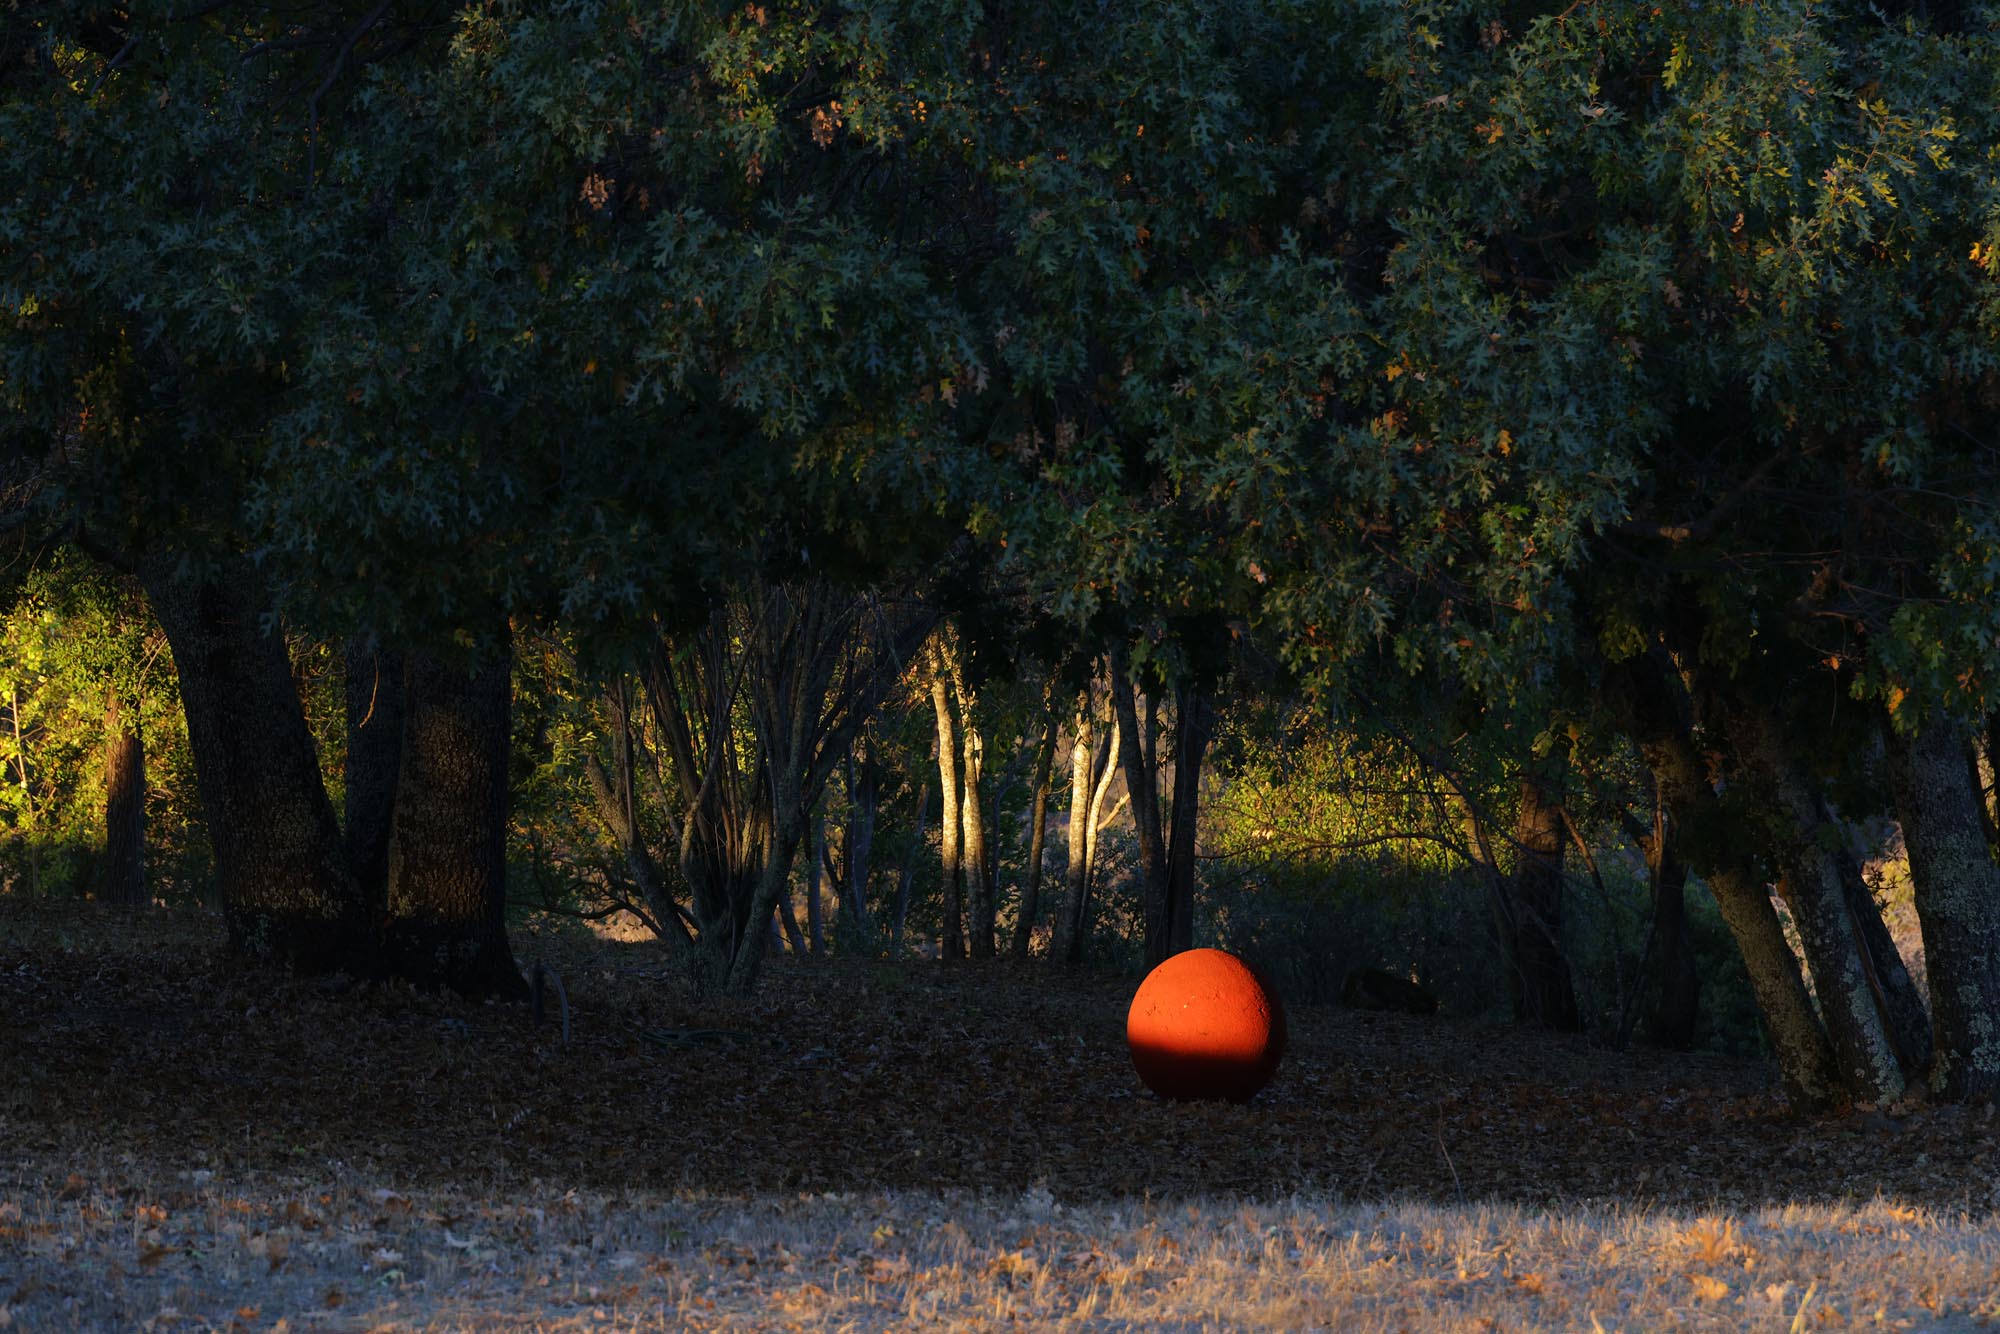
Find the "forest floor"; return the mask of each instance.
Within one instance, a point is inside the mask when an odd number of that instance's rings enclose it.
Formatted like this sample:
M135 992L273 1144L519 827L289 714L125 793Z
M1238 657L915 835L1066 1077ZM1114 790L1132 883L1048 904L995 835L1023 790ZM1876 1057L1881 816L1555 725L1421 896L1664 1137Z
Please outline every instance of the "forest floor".
M1010 965L773 960L754 1000L694 1002L656 948L564 931L516 933L518 956L551 962L569 984L572 1041L513 1006L235 968L222 957L216 919L194 911L127 918L0 898L0 1328L375 1329L486 1328L1665 1329L1978 1328L2000 1320L2000 1123L1989 1106L1804 1120L1789 1116L1757 1062L1636 1050L1453 1020L1295 1008L1288 1057L1272 1086L1247 1106L1164 1104L1136 1084L1121 1036L1131 982Z

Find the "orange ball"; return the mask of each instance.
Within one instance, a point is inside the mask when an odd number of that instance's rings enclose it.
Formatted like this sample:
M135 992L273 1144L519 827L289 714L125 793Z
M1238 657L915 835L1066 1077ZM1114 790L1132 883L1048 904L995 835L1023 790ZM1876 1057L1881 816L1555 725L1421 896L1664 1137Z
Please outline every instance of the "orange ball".
M1128 1013L1127 1036L1134 1066L1145 1086L1168 1098L1248 1100L1269 1082L1280 1061L1287 1041L1284 1014L1276 997L1254 970L1235 956L1217 949L1196 949L1172 956L1153 969L1139 987Z

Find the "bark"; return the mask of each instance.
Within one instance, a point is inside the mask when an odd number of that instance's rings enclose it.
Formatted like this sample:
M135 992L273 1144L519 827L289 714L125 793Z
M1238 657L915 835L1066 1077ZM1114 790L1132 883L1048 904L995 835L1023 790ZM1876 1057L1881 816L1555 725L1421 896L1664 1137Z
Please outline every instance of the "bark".
M1980 822L1978 789L1966 779L1962 755L1970 740L1963 728L1939 716L1920 719L1907 736L1890 729L1888 750L1891 781L1909 859L1928 972L1935 1054L1931 1074L1931 1087L1945 1098L1993 1097L2000 1089L2000 875Z
M1668 839L1677 857L1706 881L1741 956L1788 1098L1803 1110L1823 1110L1837 1102L1840 1083L1833 1052L1763 881L1736 851L1717 796L1693 742L1685 697L1668 664L1650 657L1624 667L1619 674L1630 730L1656 785L1667 814Z
M1766 710L1736 701L1724 716L1770 812L1774 856L1779 868L1844 1086L1858 1100L1880 1103L1899 1097L1907 1083L1870 975L1870 970L1847 899L1839 863L1837 834L1826 823L1818 796L1783 737L1778 720Z
M183 573L170 553L143 562L140 577L173 654L230 946L236 951L314 971L369 963L367 916L345 852L298 695L282 635L263 629L267 606L253 572L240 562L205 580Z
M348 867L362 896L371 922L380 922L386 910L388 856L403 736L405 663L402 655L350 639L345 652L346 754L344 772L343 838Z
M108 696L105 723L105 847L96 873L93 895L101 901L131 908L149 903L145 857L145 751L135 712L128 711L114 689Z
M931 694L935 714L940 791L942 795L941 836L941 872L945 896L941 956L947 960L965 957L963 906L965 883L962 849L961 794L958 767L960 746L949 698L947 682L941 669L932 671Z
M1161 925L1165 943L1161 958L1193 948L1194 878L1200 778L1206 751L1213 733L1214 712L1204 693L1190 687L1179 691L1170 839L1168 845L1164 902L1165 920ZM1159 961L1149 959L1149 967Z
M963 750L961 816L963 827L961 857L968 889L970 953L974 959L992 959L996 953L996 897L988 844L988 819L983 785L985 763L984 740L973 721L972 696L962 694L963 710L961 726Z
M1052 709L1046 716L1038 745L1033 787L1030 840L1024 881L1017 907L1017 917L1011 948L1013 958L1024 960L1029 957L1031 935L1039 910L1039 899L1043 870L1047 810L1056 740L1055 714Z
M1668 813L1656 787L1653 827L1643 847L1647 865L1653 908L1653 936L1660 988L1647 1026L1650 1039L1661 1046L1685 1050L1692 1045L1699 1016L1699 979L1686 921L1685 896L1688 868L1675 851L1668 830Z
M503 651L470 669L413 651L406 660L404 734L388 858L388 920L384 935L384 955L397 975L422 984L444 985L464 994L526 997L527 986L514 962L504 927L511 689L510 659Z
M1145 966L1150 969L1171 953L1170 934L1171 917L1167 843L1162 830L1156 771L1152 762L1149 728L1141 729L1132 682L1126 670L1123 650L1113 650L1110 675L1112 698L1123 735L1122 752L1124 774L1141 855Z
M1542 779L1532 775L1522 777L1515 835L1520 857L1511 884L1510 982L1517 1022L1560 1031L1575 1031L1580 1027L1572 980L1563 944L1564 859L1566 840L1560 796Z
M1090 718L1085 709L1077 710L1071 749L1070 805L1067 827L1067 863L1063 900L1055 926L1051 957L1059 962L1072 964L1080 961L1084 911L1088 880L1093 762Z
M1860 864L1849 847L1843 846L1837 859L1846 904L1856 927L1873 990L1881 1007L1906 1080L1919 1081L1928 1073L1933 1051L1930 1018L1921 993L1905 965L1883 919L1881 909L1865 882ZM1828 808L1827 819L1836 820Z

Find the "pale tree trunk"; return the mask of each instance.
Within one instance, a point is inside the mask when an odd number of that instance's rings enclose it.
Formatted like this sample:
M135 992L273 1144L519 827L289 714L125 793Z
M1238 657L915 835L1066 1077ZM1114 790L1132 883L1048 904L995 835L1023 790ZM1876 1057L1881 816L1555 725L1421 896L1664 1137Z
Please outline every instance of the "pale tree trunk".
M961 791L958 766L960 746L944 671L934 661L931 686L937 733L937 752L942 809L940 824L941 840L941 874L945 894L943 927L940 948L943 959L957 959L965 956L963 905L965 882L962 843Z
M1666 811L1670 842L1677 856L1706 882L1741 956L1788 1098L1803 1110L1824 1110L1838 1101L1840 1077L1831 1045L1813 1004L1765 884L1735 851L1721 805L1692 739L1686 700L1670 667L1656 654L1627 665L1618 676L1626 692L1632 735L1653 778Z
M1033 784L1030 841L1022 891L1018 897L1017 916L1011 948L1013 958L1024 960L1029 957L1032 930L1039 911L1039 899L1043 870L1047 810L1056 740L1056 714L1051 708L1045 716L1041 736L1038 743Z
M419 652L408 655L402 756L388 860L388 918L383 949L397 975L422 983L443 984L464 994L524 997L528 989L513 959L504 926L508 813L511 688L509 655L503 650L470 669Z
M1942 1096L1954 1099L1989 1097L2000 1091L2000 873L1980 825L1978 789L1966 778L1962 755L1971 740L1963 728L1939 716L1921 718L1907 736L1889 728L1890 774L1910 863L1915 901L1924 940L1935 1051L1930 1083Z
M1576 1031L1580 1025L1571 976L1563 944L1564 859L1566 843L1560 796L1546 779L1530 774L1520 779L1518 812L1514 836L1519 858L1511 883L1509 957L1509 977L1517 1022L1558 1031Z
M263 630L267 605L248 564L236 563L207 580L187 575L170 551L144 561L140 577L173 654L229 938L233 950L315 971L372 963L365 906L348 868L337 821L322 779L314 741L306 723L282 635Z
M1090 714L1084 709L1078 708L1073 726L1067 833L1067 864L1063 900L1055 925L1051 957L1061 963L1077 963L1081 953L1081 927L1088 881L1088 851L1090 840L1090 801L1093 773Z
M388 856L403 737L405 667L403 656L357 639L350 640L345 651L345 729L343 840L349 869L365 901L371 920L380 921L386 911Z
M985 776L985 741L977 722L978 702L976 693L968 689L958 656L949 646L941 646L938 653L948 669L956 708L962 753L960 813L962 832L959 847L969 911L969 954L976 960L996 957L996 891L992 859L989 855L989 827L983 783Z
M105 723L105 845L95 878L94 897L105 902L127 907L143 906L149 901L145 859L145 753L136 710L127 710L115 688L108 693Z
M1838 859L1815 792L1789 748L1777 720L1766 710L1733 700L1726 713L1729 730L1770 811L1775 855L1844 1085L1857 1099L1880 1104L1901 1095L1906 1083L1895 1046L1870 977L1870 969L1853 916L1849 912Z

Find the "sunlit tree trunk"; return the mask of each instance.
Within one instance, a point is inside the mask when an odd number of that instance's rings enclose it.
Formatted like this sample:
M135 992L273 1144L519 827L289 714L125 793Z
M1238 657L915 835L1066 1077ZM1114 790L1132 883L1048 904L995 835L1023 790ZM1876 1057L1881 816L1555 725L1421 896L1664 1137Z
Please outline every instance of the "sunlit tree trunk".
M1014 958L1024 960L1029 957L1032 930L1039 911L1039 898L1043 872L1047 810L1056 740L1056 715L1052 708L1045 715L1041 735L1037 745L1032 801L1030 839L1022 889L1018 898L1017 917L1010 951Z
M313 970L368 964L366 912L347 860L281 635L264 631L267 604L248 565L234 565L205 580L183 573L173 552L143 562L140 577L173 653L229 940L235 951Z
M1564 859L1567 842L1560 797L1541 776L1527 775L1520 780L1518 811L1514 836L1519 858L1510 885L1511 929L1509 978L1517 1021L1538 1027L1574 1032L1580 1024L1563 938Z
M966 705L962 725L963 762L960 812L963 825L960 858L965 871L969 904L969 952L974 959L990 959L996 955L996 907L991 861L989 857L986 794L982 791L985 766L984 738L973 721L970 696L965 696Z
M388 859L388 919L383 948L397 976L443 985L468 995L526 996L526 985L513 959L504 926L509 782L510 658L503 650L469 669L420 652L408 654L402 758Z
M930 689L936 721L939 781L942 798L941 832L941 873L944 890L944 917L940 947L943 959L963 958L965 953L963 903L965 884L962 839L961 793L959 771L959 740L950 702L947 679L942 667L934 663Z
M1970 740L1965 730L1940 716L1920 719L1907 736L1889 728L1888 747L1892 785L1910 863L1915 901L1924 941L1934 1039L1931 1086L1947 1098L1991 1097L2000 1090L2000 873L1980 825L1979 792L1966 776L1962 755Z
M1078 708L1073 726L1067 836L1067 863L1062 904L1055 925L1052 958L1061 963L1077 963L1081 952L1081 927L1088 884L1090 829L1090 802L1093 774L1091 719L1086 709Z
M145 853L145 753L136 710L127 709L115 688L108 695L105 723L105 845L95 878L93 896L102 901L132 908L149 902Z

